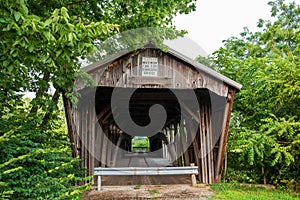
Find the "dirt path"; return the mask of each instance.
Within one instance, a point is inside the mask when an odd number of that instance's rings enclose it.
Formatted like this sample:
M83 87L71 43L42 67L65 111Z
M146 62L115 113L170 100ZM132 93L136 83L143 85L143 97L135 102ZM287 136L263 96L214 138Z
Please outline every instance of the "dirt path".
M213 192L210 190L209 186L200 185L196 187L192 187L186 184L180 184L175 185L141 185L119 186L103 186L101 191L99 192L94 188L86 194L84 200L89 200L112 199L116 199L120 200L131 199L194 199L205 200L212 196Z

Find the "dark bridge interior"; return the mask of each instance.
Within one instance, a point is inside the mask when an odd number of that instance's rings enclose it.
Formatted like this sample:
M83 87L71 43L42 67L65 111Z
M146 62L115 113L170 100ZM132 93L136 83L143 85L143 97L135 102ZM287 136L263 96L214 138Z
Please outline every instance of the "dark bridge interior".
M149 110L152 105L158 104L163 106L167 113L167 119L165 125L166 127L175 122L179 122L181 120L181 116L182 112L185 112L183 108L181 108L178 99L170 89L150 88L138 88L130 98L129 109L130 115L133 120L137 125L144 126L148 125L150 123ZM103 116L101 121L102 125L108 124L115 124L115 121L111 112L111 98L114 88L110 87L98 87L97 90L95 100L96 104L95 107L97 116L103 111L107 111ZM209 93L207 89L196 89L194 91L197 97L199 103L210 100ZM199 109L198 105L189 104L189 95L186 95L186 99L181 99L181 101L184 101L185 105L196 114ZM123 102L124 107L118 108L118 112L126 111L128 108L126 104L127 100L120 95L117 100ZM178 90L184 97L188 90ZM126 87L121 90L128 90Z

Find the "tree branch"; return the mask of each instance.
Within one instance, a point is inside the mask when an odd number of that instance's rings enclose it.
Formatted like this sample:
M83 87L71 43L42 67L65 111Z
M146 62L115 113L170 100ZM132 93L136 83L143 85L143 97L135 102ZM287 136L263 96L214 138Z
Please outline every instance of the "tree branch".
M48 89L47 87L46 89L48 90L46 90L45 89L44 87L40 87L36 94L36 95L35 99L42 97L42 96L45 91L49 90ZM50 72L45 72L42 80L48 82L50 77ZM37 113L38 107L38 105L35 105L31 108L30 113Z
M49 107L46 113L40 126L41 130L43 130L49 121L51 117L51 115L53 111L53 106L49 106ZM52 101L51 99L52 103L54 103L56 105L57 105L60 94L60 91L58 90L57 89L52 97Z
M69 138L72 151L72 157L77 157L77 152L75 144L75 128L74 123L72 117L72 110L70 101L68 100L66 96L65 91L62 91L62 96L65 110L65 114L67 123L68 131Z

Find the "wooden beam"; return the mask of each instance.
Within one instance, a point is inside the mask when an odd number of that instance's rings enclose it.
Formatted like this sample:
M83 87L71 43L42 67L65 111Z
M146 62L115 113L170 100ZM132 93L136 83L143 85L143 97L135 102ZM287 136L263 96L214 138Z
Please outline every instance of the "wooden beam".
M106 126L102 128L104 128L104 132L101 134L103 135L102 139L103 137L102 142L103 140L102 144L101 157L101 167L105 167L106 163L107 155L107 148L108 142L109 142L106 134L105 133L106 131L107 135L109 130L107 129L110 128L106 125Z
M201 167L202 183L208 183L207 178L207 168L206 151L206 136L205 131L206 133L205 117L204 115L205 105L202 104L201 106L200 113L200 121L201 119L200 125L200 129L199 135L200 133L201 155Z
M112 159L111 161L112 155L112 139L113 135L111 134L113 133L112 126L109 126L108 131L109 131L108 133L107 140L108 138L107 144L108 142L107 149L106 155L107 153L106 161L107 159L106 163L108 167L111 167L112 162L111 164Z
M199 122L199 117L187 106L184 102L179 99L177 100L179 101L181 106L188 112L188 115L189 113L191 117L195 120L197 121L195 122Z
M102 133L100 128L98 124L93 125L96 127L94 127L95 129L95 158L97 162L96 166L99 167L99 165L101 161L101 153L100 155L101 150L100 148L102 145L102 138L101 138L103 134Z
M215 181L216 183L220 182L222 173L222 162L223 164L226 149L226 145L228 134L229 125L230 121L230 116L232 108L235 91L234 90L230 90L228 94L228 101L226 105L224 116L222 133L220 137L219 148L217 160L215 177Z
M97 116L97 118L96 116L97 121L101 119L110 109L112 107L109 105L107 106L102 110L101 111Z
M182 149L184 150L183 152L184 156L184 160L185 166L189 166L190 164L189 153L188 148L189 150L189 147L186 140L187 137L184 131L183 132L183 128L180 128L181 132L180 130L180 137L182 141Z
M195 135L195 137L192 143L193 144L194 156L196 163L198 167L198 172L199 170L198 177L200 173L200 160L198 156L199 154L199 146L197 141L197 137ZM191 131L195 128L191 119L189 121L188 119L189 125L189 129L190 135L192 135ZM197 128L196 130L196 134L197 136Z
M213 183L214 181L214 175L213 177L214 171L213 158L212 151L213 147L212 146L212 140L211 142L212 137L211 120L211 110L209 104L205 107L206 119L206 128L207 132L206 137L206 144L207 154L208 172L208 183Z
M122 140L124 139L122 134L121 134L118 139L117 143L113 151L112 160L112 167L115 167L119 151L121 147L120 148Z

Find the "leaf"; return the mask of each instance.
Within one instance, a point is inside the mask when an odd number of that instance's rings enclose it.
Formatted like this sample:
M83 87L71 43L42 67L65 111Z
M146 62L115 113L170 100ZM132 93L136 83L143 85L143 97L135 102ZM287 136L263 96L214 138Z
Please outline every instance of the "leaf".
M52 36L50 32L51 31L44 31L43 34L49 43L50 40L51 42L52 37L50 36Z
M3 66L6 67L11 63L10 60L4 60L3 62Z
M17 22L18 22L21 16L21 14L19 13L20 12L14 11L14 17L16 21Z
M25 0L20 0L19 3L21 9L19 9L23 12L21 13L28 14L28 9L24 1Z
M60 50L56 51L56 57L59 57L61 55L62 51L61 48Z
M68 40L69 42L73 42L73 34L72 33L68 33Z
M45 27L49 26L52 22L52 18L47 19L44 23L44 27Z
M68 9L64 7L61 8L61 13L65 21L68 23L68 21L70 18L69 14L68 13Z
M32 53L33 52L35 48L34 45L30 45L28 48L29 52Z
M38 31L37 29L34 21L32 21L31 25L32 23L32 28L35 32L39 32Z

